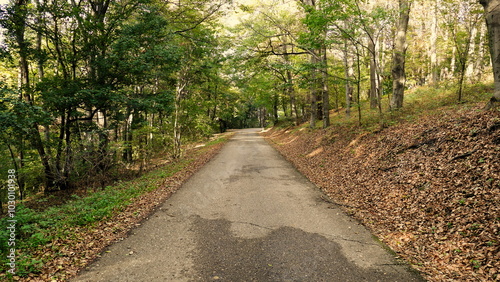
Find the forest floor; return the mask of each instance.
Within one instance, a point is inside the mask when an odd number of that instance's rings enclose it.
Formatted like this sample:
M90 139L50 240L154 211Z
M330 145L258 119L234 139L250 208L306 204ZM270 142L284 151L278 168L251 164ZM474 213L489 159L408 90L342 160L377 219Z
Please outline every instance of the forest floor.
M484 103L469 103L442 107L414 116L408 121L402 120L391 126L363 126L339 122L326 129L310 129L305 125L273 128L264 134L277 150L291 162L300 171L319 187L337 204L367 227L385 243L418 270L430 281L500 281L500 111L483 111Z

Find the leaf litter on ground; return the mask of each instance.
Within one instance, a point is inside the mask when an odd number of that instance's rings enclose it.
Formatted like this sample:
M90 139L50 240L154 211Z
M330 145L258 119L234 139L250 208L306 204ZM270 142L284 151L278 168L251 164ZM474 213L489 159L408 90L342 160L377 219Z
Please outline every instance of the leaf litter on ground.
M358 128L339 125L326 130L294 130L298 128L272 129L264 134L275 148L334 201L361 222L430 281L500 281L500 111L482 111L479 106L458 109L454 108L422 117L416 121L408 122L372 132L364 132Z

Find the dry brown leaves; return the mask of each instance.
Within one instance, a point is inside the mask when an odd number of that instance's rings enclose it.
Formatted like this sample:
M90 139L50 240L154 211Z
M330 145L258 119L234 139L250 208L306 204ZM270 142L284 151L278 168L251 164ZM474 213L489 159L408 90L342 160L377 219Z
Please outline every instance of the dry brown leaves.
M130 230L138 226L154 212L157 207L167 199L192 175L213 157L223 147L224 141L208 148L198 149L200 148L190 149L186 154L186 158L193 158L194 160L187 169L182 170L170 177L165 179L164 184L159 188L136 199L122 212L113 217L94 225L90 227L72 228L71 232L72 236L63 240L55 241L39 250L36 257L40 258L45 257L53 257L57 254L56 258L50 260L44 265L41 274L31 274L29 277L23 278L16 277L20 281L64 281L74 276L91 262L98 258L105 248L114 242L124 239Z
M370 134L350 134L353 130L349 128L334 128L327 130L309 131L272 130L266 134L273 142L276 148L303 173L335 201L343 207L422 273L431 281L500 281L500 112L483 112L478 108L450 110L437 115L424 117L417 122L403 124Z

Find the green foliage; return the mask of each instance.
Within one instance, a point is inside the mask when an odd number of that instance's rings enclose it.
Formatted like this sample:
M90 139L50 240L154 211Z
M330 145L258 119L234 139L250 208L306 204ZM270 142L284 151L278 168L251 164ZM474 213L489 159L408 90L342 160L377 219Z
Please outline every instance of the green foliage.
M214 35L212 15L216 15L219 6L208 1L186 2L179 5L147 0L112 1L106 9L97 10L88 2L49 2L43 1L26 4L22 2L11 2L0 14L0 24L6 29L7 39L0 58L4 63L0 69L2 75L16 77L22 58L31 70L20 89L0 84L0 151L11 157L2 157L1 161L17 168L24 187L40 186L36 191L66 189L84 183L98 182L105 185L122 161L147 163L150 158L171 148L173 125L174 100L180 76L180 70L189 68L189 82L180 120L184 141L204 138L216 130L219 114L224 114L227 108L222 106L228 88L219 74L221 58L218 39Z
M139 11L139 15L134 21L123 26L118 39L112 46L113 50L109 63L113 66L113 70L120 82L126 85L147 82L159 75L167 75L179 69L181 53L174 39L174 33L170 29L167 19L163 16L154 8L150 10L146 8L143 10Z

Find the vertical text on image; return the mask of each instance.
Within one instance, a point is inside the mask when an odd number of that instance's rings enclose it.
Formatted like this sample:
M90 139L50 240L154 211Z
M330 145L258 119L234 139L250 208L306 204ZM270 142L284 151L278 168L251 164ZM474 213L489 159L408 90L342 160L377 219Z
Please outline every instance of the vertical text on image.
M8 237L8 243L9 249L7 257L8 261L9 268L8 272L14 275L16 268L16 221L15 217L16 209L16 192L18 188L16 178L16 171L13 169L8 169L8 178L7 182L8 190L8 200L7 204L8 206L8 210L7 228L9 236Z

